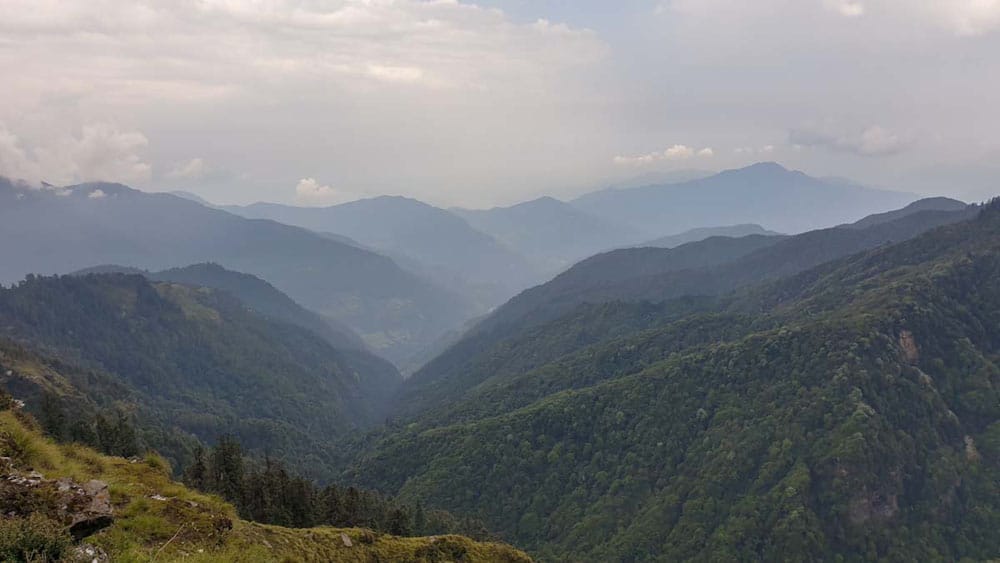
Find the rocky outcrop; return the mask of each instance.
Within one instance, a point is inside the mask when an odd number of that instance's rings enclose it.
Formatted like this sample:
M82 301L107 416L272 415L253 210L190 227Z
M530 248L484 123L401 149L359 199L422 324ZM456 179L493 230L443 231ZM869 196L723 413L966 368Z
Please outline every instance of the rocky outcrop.
M0 505L3 517L24 517L34 513L39 513L64 524L76 541L87 537L111 525L114 518L108 485L102 481L92 480L81 484L67 478L49 479L34 471L17 471L9 458L0 458Z
M920 357L918 348L912 332L908 330L902 330L899 335L899 345L902 350L904 359L909 363L914 365L918 363Z

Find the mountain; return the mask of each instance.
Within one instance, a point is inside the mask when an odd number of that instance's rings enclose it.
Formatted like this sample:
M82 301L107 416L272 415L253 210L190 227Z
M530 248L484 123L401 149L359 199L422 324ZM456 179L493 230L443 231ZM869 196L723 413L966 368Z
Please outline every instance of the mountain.
M383 419L388 398L402 380L393 366L377 359L359 357L357 351L340 351L309 330L261 316L225 291L168 282L154 282L138 275L96 274L83 276L33 277L0 292L0 336L84 369L72 387L98 405L109 392L120 397L116 402L129 406L149 426L163 432L151 444L176 461L189 455L179 440L188 435L209 442L224 434L237 435L251 450L293 460L314 475L323 475L333 454L329 439L375 423ZM85 375L88 370L100 374L93 379Z
M274 320L300 326L321 336L337 349L363 351L366 347L362 339L347 326L334 319L326 318L306 309L266 282L254 276L228 270L214 263L204 263L157 272L150 272L134 268L111 265L97 266L83 269L71 274L77 276L112 273L141 275L155 281L163 281L221 290L231 294L257 313Z
M1000 551L1000 488L1000 366L1000 201L967 217L903 241L866 250L720 298L642 303L583 304L562 317L518 334L503 350L508 360L535 367L498 372L458 395L442 410L430 409L405 422L378 431L366 441L347 475L382 490L475 516L543 559L582 561L988 559ZM573 344L596 326L594 340ZM539 350L556 356L537 360Z
M459 341L412 376L402 388L395 411L404 414L446 404L458 394L481 383L477 377L490 372L482 366L501 364L510 345L507 339L559 318L585 303L661 301L685 297L693 299L722 295L737 289L797 273L825 262L894 242L908 239L939 226L967 219L978 212L974 207L958 211L918 211L865 229L835 228L813 231L790 237L753 235L740 238L715 237L670 249L648 248L623 249L589 257L547 283L522 292L475 326Z
M663 235L713 225L757 223L782 232L794 233L851 221L872 213L898 208L917 198L909 194L877 190L814 178L797 171L790 171L775 163L760 163L745 168L725 171L708 177L675 184L655 185L636 188L604 190L585 195L571 202L575 207L603 219L658 235Z
M34 421L7 395L0 391L0 454L4 479L0 487L0 497L4 502L4 518L0 520L0 554L7 561L332 561L344 562L397 561L428 563L453 560L474 563L530 563L531 559L521 551L499 543L479 542L460 536L404 537L351 526L298 528L264 524L239 518L236 507L214 495L198 492L172 480L164 459L152 453L133 459L103 455L79 444L56 443L40 433ZM349 504L357 489L349 489L341 498L331 494L315 500L317 510L333 512ZM287 473L273 472L248 474L246 478L269 478L268 486L283 477L289 497L295 495L302 483L288 478Z
M884 223L890 222L896 219L922 211L960 211L967 208L968 204L954 199L943 197L934 197L918 200L901 209L878 214L871 215L860 220L845 226L857 229L861 229Z
M260 314L271 319L296 325L309 330L321 336L336 348L344 350L363 350L365 346L363 340L347 326L334 319L326 318L306 309L268 283L252 275L231 271L212 263L204 263L146 274L152 280L186 284L191 286L211 288L228 292Z
M547 273L554 274L582 258L603 250L642 240L643 234L633 229L604 221L581 211L568 204L549 197L545 197L508 207L499 207L486 210L452 209L454 213L462 217L475 228L490 235L540 266Z
M712 237L725 237L738 238L752 235L777 236L781 234L767 229L755 224L739 225L716 227L706 227L693 229L677 234L663 237L643 243L638 246L665 248L672 248L692 242L697 242Z
M317 231L342 235L387 255L445 286L465 293L479 303L483 312L538 280L537 275L523 257L505 247L488 235L478 231L457 215L410 198L383 196L330 207L297 207L268 203L259 203L243 207L228 207L224 209L248 218L268 219Z
M99 264L114 264L154 271L210 261L261 278L307 308L348 325L376 352L400 365L477 312L465 299L397 266L390 258L295 227L264 220L250 220L171 195L143 193L118 184L87 184L65 188L29 189L0 179L0 283L13 283L30 273L43 274L68 273Z
M193 201L207 207L214 207L214 205L206 200L200 196L192 192L181 190L174 190L176 191L167 192L172 195Z

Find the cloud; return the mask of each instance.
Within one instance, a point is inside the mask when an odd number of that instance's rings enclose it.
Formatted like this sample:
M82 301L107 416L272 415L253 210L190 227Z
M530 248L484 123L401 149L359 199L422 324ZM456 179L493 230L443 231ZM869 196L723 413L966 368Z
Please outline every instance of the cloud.
M735 148L733 152L738 155L769 155L775 153L776 147L771 144L758 147L747 147L747 146Z
M208 171L208 167L203 158L197 157L184 162L179 163L167 173L167 178L180 179L199 179L204 177Z
M214 183L237 198L274 199L274 178L289 178L305 169L359 186L416 190L469 194L468 185L511 185L512 170L551 177L553 164L582 177L580 158L594 162L608 147L592 147L585 157L571 140L583 137L603 138L593 125L597 117L580 118L580 107L601 101L612 87L595 80L612 51L595 31L543 19L510 17L502 10L466 0L188 0L135 2L131 0L0 0L0 68L18 70L5 73L0 120L34 141L49 135L62 123L75 128L111 117L144 131L160 155L211 155L209 175L233 171ZM169 183L176 161L156 161L153 181ZM278 147L287 139L310 139L308 146ZM393 153L393 166L384 166L385 153Z
M336 189L328 185L323 185L313 178L304 178L299 180L295 188L295 202L300 205L313 206L332 205L357 199L357 195Z
M6 177L17 180L23 180L36 185L41 179L41 174L37 162L33 161L22 146L19 137L0 125L0 176Z
M688 160L696 157L703 158L711 158L714 154L713 148L707 147L697 150L686 145L676 144L662 151L654 153L632 156L614 156L613 163L620 165L645 165L662 161L677 161Z
M419 67L399 66L390 66L374 64L369 64L367 70L367 74L372 77L388 82L407 83L412 83L419 82L424 76L424 72Z
M933 11L945 21L949 22L954 30L961 35L972 36L980 35L1000 28L1000 0L940 0L930 3Z
M10 39L9 62L30 55L34 64L15 80L23 94L45 94L43 77L60 77L49 82L47 92L62 91L95 102L105 99L132 104L142 101L212 101L287 88L320 94L327 85L365 89L358 77L391 84L406 83L471 90L486 88L511 91L541 83L555 83L564 68L589 64L604 57L607 49L594 33L542 20L522 25L511 21L500 11L453 0L343 0L326 2L205 0L137 4L129 0L102 0L99 18L94 17L94 4L88 0L0 0L4 7L0 35Z
M93 190L87 195L88 199L103 199L107 197L107 194L103 190L98 188Z
M831 133L828 129L818 128L806 128L792 130L789 134L789 142L796 146L825 148L837 152L854 154L858 156L871 157L891 156L904 151L907 147L907 143L898 135L878 125L866 128L858 134L850 135L839 135Z
M148 145L148 139L140 132L122 131L106 123L92 123L84 126L79 135L63 134L52 139L49 143L26 149L18 136L0 127L0 174L36 183L46 181L55 184L65 184L92 181L106 181L132 183L149 181L152 166L145 162L141 154Z
M846 17L858 17L865 14L865 4L859 0L824 0L824 5L829 9L833 10Z

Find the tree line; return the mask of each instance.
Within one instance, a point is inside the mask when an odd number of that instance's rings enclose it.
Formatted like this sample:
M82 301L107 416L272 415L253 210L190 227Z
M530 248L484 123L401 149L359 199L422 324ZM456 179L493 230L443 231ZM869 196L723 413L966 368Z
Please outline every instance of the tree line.
M331 526L341 528L364 528L399 536L423 536L449 534L465 535L477 539L494 539L482 523L472 518L459 518L445 511L427 509L420 502L406 503L374 491L331 484L321 487L307 479L290 473L281 462L268 458L258 462L247 458L239 442L233 436L221 436L214 447L196 449L193 462L183 471L183 482L190 487L219 495L236 506L241 518L263 523L300 528L319 526Z

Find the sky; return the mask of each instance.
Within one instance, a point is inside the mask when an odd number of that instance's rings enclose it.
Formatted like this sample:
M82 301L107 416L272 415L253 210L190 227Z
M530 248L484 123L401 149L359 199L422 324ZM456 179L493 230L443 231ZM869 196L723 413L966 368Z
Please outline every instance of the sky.
M327 205L380 194L405 195L443 206L490 207L550 194L564 198L632 178L683 170L719 170L772 160L817 176L847 177L875 187L980 200L1000 191L1000 0L162 0L0 0L0 175L61 185L85 181L116 181L151 191L188 190L217 203L283 202L304 205Z

